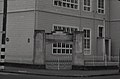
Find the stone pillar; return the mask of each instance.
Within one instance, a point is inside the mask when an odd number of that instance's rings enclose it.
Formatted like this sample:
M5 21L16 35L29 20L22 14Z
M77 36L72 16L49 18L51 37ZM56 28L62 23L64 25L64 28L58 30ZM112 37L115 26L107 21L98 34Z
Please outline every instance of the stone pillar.
M84 58L83 45L83 37L84 33L82 31L78 31L74 33L73 36L73 65L76 66L84 66Z
M35 30L35 35L34 48L34 64L45 65L45 31L43 30L40 31L40 30L36 31Z

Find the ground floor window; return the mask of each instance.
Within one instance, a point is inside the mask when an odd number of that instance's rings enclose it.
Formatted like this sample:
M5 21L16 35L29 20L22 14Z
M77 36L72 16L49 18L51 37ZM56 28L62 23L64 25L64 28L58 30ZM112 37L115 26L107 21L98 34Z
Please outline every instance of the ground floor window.
M83 29L84 33L84 54L86 55L90 55L91 53L91 29L89 28L85 28Z
M55 54L59 54L68 55L72 54L72 43L66 43L56 42L58 43L53 43L52 46L52 53ZM53 27L53 31L57 31L60 30L66 33L70 33L70 34L74 32L74 31L78 31L79 29L79 28L74 26L62 25L54 24Z
M53 54L72 54L72 44L68 43L53 43Z

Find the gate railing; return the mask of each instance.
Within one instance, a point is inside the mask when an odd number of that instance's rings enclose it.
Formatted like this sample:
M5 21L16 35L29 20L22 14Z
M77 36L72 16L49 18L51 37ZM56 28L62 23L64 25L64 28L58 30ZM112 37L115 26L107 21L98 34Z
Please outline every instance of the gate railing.
M108 56L102 57L104 56L88 56L90 57L86 57L84 63L85 61L85 66L118 66L119 64L119 56L111 56L111 59L109 61Z

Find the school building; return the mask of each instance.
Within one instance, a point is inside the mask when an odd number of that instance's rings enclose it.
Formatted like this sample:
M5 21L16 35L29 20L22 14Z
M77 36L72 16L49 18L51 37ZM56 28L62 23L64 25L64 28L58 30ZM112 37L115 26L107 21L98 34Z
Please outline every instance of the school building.
M32 64L43 65L47 68L54 69L60 68L58 69L70 69L74 66L105 66L118 65L120 42L120 10L119 12L120 4L120 0L8 0L8 7L7 22L6 33L5 58L5 62L17 63ZM2 48L1 41L2 37L3 9L3 0L0 0L0 48Z

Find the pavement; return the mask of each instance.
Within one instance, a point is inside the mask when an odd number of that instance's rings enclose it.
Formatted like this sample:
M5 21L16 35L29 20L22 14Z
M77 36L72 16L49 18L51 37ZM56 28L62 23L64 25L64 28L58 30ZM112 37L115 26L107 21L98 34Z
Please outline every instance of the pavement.
M5 67L5 69L4 70L0 70L0 72L6 73L10 73L23 74L33 75L48 76L55 76L59 77L57 76L62 77L87 77L102 76L109 76L116 75L120 75L119 71L114 69L115 70L55 70L41 69L34 69L26 68L12 67Z

